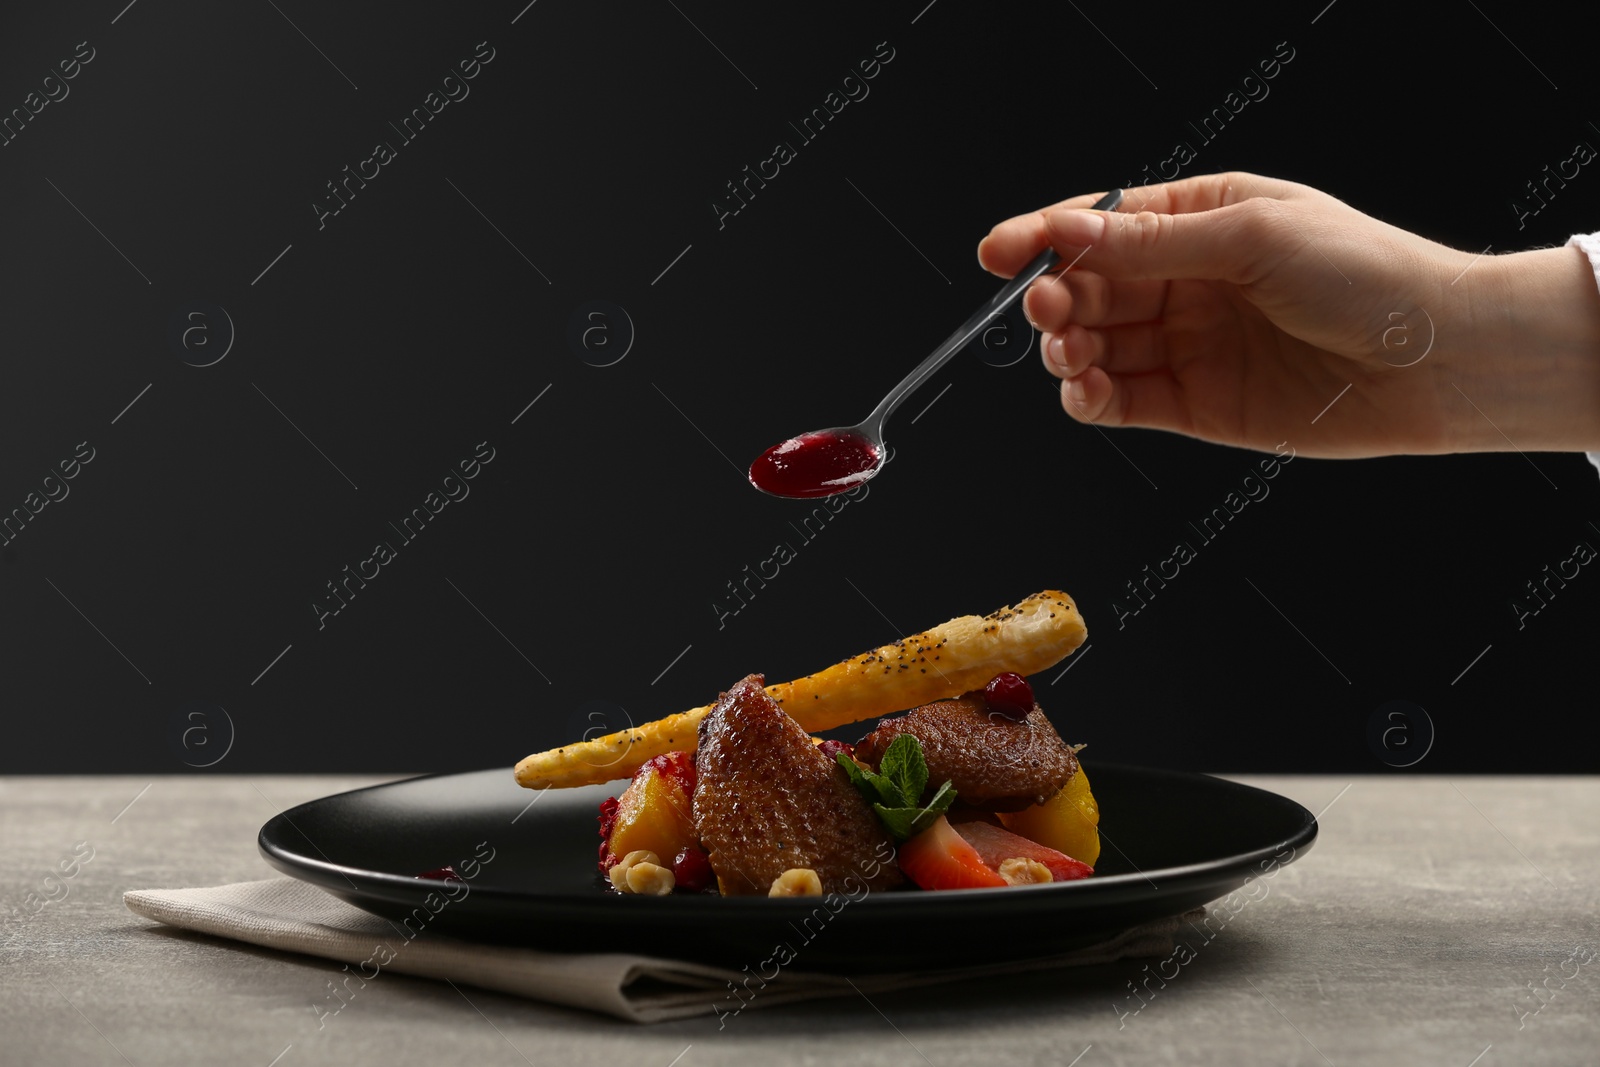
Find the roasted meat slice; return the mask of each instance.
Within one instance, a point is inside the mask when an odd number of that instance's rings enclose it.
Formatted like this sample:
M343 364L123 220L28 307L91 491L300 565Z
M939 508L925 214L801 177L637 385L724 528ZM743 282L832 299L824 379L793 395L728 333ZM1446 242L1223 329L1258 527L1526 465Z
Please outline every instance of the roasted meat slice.
M818 874L824 893L883 889L902 883L903 877L893 862L894 846L869 805L836 762L817 750L808 734L764 692L762 675L751 675L732 686L700 723L693 810L696 830L724 895L767 895L774 880L791 868L810 868Z
M901 716L880 720L878 727L855 746L855 758L876 768L889 743L905 732L919 739L927 766L930 788L950 779L962 804L994 811L1016 811L1043 802L1062 788L1079 768L1073 751L1062 739L1036 703L1021 722L993 710L979 693L920 706Z

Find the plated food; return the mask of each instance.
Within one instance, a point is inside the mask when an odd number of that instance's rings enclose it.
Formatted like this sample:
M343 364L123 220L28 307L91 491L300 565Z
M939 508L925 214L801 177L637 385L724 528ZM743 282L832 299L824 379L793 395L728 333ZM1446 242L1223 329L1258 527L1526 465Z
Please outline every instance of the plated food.
M932 890L1033 885L1088 877L1098 856L1098 811L1074 747L1062 740L1023 676L1051 667L1082 644L1087 629L1065 593L1047 591L986 616L965 616L792 682L769 686L758 673L736 681L715 703L633 729L528 756L516 767L517 782L532 788L575 786L630 777L626 790L600 804L599 869L616 892L639 895L713 891L726 895L804 896L913 887ZM875 727L853 745L814 737L813 732L881 716Z

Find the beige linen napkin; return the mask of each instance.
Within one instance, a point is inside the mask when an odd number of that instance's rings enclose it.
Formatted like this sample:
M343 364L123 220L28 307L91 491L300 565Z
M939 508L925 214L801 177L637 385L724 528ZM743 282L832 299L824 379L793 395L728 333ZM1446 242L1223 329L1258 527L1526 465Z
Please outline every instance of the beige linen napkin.
M881 992L916 986L1055 967L1103 963L1126 957L1156 957L1171 954L1179 921L1200 912L1139 925L1097 944L1052 957L971 967L852 977L786 969L769 983L732 969L631 954L572 954L461 941L427 931L408 941L393 924L294 878L278 878L206 888L137 890L124 893L125 905L136 914L168 925L272 948L309 954L352 965L336 973L342 986L352 992L382 970L462 983L647 1023L715 1013L724 1019L744 1009L828 996ZM343 1002L330 994L328 1012L335 1013Z

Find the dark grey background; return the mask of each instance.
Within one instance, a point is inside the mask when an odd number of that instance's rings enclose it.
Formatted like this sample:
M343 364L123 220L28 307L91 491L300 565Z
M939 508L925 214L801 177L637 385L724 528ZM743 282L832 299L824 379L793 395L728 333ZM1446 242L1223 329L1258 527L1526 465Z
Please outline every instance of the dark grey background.
M801 536L808 506L756 494L741 470L765 446L800 429L853 421L999 284L976 266L975 243L1002 217L1128 180L1188 139L1200 152L1183 174L1239 168L1310 182L1385 220L1471 251L1513 252L1596 227L1589 167L1520 230L1512 201L1582 141L1600 145L1592 57L1557 5L1462 2L1419 11L1361 0L1253 6L979 5L951 0L755 9L696 1L324 5L113 0L8 11L0 24L0 112L9 114L86 40L94 58L1 150L6 384L0 394L0 513L9 514L85 441L94 456L3 550L0 589L6 723L0 771L438 771L503 764L599 725L615 728L705 702L748 671L786 679L957 614L986 612L1047 586L1071 592L1090 623L1089 648L1036 681L1044 705L1089 758L1216 770L1593 770L1594 755L1570 740L1592 703L1599 580L1586 569L1520 630L1510 600L1581 540L1600 546L1600 479L1581 456L1540 454L1295 462L1147 607L1118 630L1111 600L1236 486L1258 456L1150 431L1101 432L1069 421L1035 352L1007 367L968 352L908 402L890 426L896 461L867 493ZM883 41L895 56L812 144L788 130ZM1210 145L1188 130L1282 42L1295 57ZM389 530L485 440L495 457L410 545ZM594 300L624 308L636 335L624 359L596 346L587 363L568 341L575 313ZM410 144L390 130L482 42L495 56ZM798 157L720 229L712 200L785 139ZM382 539L399 555L321 628L313 603ZM320 229L314 204L382 139L397 157ZM781 542L797 554L734 615L726 588ZM1387 747L1368 740L1374 716L1403 728ZM172 323L206 309L186 349Z

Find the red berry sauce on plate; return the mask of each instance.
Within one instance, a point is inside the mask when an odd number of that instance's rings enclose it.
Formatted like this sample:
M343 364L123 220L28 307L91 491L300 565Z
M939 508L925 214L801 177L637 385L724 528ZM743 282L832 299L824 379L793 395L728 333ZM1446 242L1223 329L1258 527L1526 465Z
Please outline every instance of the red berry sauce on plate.
M420 879L441 880L463 880L459 874L455 872L452 866L447 865L443 867L423 872L415 876Z

